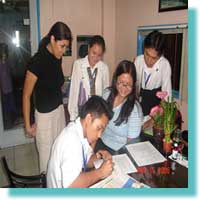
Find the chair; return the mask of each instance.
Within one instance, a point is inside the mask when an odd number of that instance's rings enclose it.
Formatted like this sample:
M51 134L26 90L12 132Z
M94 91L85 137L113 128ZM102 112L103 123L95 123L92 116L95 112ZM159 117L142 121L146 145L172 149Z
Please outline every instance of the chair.
M10 170L7 163L5 156L4 155L1 159L3 166L4 169L8 178L10 184L9 187L14 188L45 188L46 186L46 175L43 173L42 173L39 175L29 176L25 176L17 174Z

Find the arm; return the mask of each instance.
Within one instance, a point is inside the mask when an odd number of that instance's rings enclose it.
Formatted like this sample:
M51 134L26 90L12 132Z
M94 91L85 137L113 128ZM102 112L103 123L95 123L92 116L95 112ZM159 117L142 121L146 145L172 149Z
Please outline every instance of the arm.
M164 73L162 75L162 91L167 91L170 97L171 95L172 97L172 93L171 78L171 67L167 59L166 61L166 66L165 66L163 71Z
M113 164L111 160L108 160L104 162L99 169L96 169L89 172L81 172L80 174L73 182L69 187L72 188L79 188L88 187L93 184L100 180L105 178L111 174L113 169Z
M108 88L110 84L109 79L109 69L107 65L105 64L104 63L105 66L103 72L103 89L107 88L107 86Z
M129 141L134 138L138 137L140 134L143 120L143 116L141 107L139 103L135 103L133 110L130 115L128 121L128 130L127 141Z
M152 118L150 119L145 122L144 123L142 127L142 130L144 130L149 127L153 127L154 124L154 120Z
M36 83L37 79L37 78L34 74L29 71L27 71L24 84L23 95L23 113L24 117L25 129L29 136L35 136L35 134L36 126L34 125L31 126L30 121L30 100L33 90L34 87Z
M138 72L140 72L139 65L138 57L137 56L134 60L134 62L136 70L136 76L137 74L136 78L137 76L136 85L136 97L139 98L140 88L140 82L141 74Z
M69 96L68 109L70 116L70 120L75 120L78 115L78 99L80 83L80 78L81 80L80 73L81 73L80 70L82 69L80 69L77 61L75 61L73 66L72 79L71 77L70 91Z

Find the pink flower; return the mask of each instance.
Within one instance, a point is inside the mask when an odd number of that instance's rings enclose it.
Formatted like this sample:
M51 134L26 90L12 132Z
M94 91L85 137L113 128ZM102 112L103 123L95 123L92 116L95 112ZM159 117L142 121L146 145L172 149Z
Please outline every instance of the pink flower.
M153 107L150 112L150 116L155 116L157 114L162 115L163 113L163 109L160 105L156 105L158 106Z
M163 115L164 110L163 109L160 105L159 107L160 107L159 111L160 115Z
M158 113L160 108L159 107L158 105L156 106L152 108L151 107L150 116L153 116Z
M156 94L157 97L161 99L164 99L166 96L167 98L168 92L166 91L158 91Z

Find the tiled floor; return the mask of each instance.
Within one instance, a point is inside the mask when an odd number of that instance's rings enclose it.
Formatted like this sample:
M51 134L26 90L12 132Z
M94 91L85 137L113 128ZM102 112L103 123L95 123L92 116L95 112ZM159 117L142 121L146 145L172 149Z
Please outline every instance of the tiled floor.
M12 170L17 173L24 175L32 175L39 174L38 155L37 150L36 152L36 147L34 143L29 143L31 144L26 144L8 148L2 149L0 151L0 157L5 156L9 166L11 170ZM2 170L2 166L0 163L0 187L2 187L8 185L7 178L4 173L3 168Z

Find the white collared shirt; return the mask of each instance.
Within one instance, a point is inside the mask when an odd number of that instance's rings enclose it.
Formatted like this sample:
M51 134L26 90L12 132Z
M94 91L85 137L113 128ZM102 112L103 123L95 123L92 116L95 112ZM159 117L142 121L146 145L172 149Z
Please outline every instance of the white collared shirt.
M141 85L143 89L147 89L150 90L161 87L162 92L163 91L167 91L170 97L172 95L171 82L171 67L169 62L165 57L161 56L158 60L153 66L152 68L148 68L146 64L144 59L144 55L139 55L141 56L137 56L134 63L135 63L137 75L137 85L140 91ZM144 76L146 72L147 77L150 73L150 77L145 87L145 78Z
M47 177L47 187L52 188L65 188L69 186L79 175L82 171L83 166L84 162L84 158L88 161L93 153L93 151L87 140L83 135L83 130L79 117L75 122L71 122L61 133L56 139L53 145L51 152L50 159L48 164ZM83 156L84 152L84 157Z
M90 67L88 59L88 56L84 57L86 58L79 59L74 62L73 66L73 70L71 80L70 91L68 105L68 109L70 116L70 120L75 120L78 115L78 100L80 83L82 80L86 93L87 100L90 96L90 89L89 78L87 70L87 67ZM93 70L98 67L97 77L96 75L95 87L96 95L102 96L103 92L103 90L109 86L109 71L108 67L103 61L99 61L93 68L92 70Z

